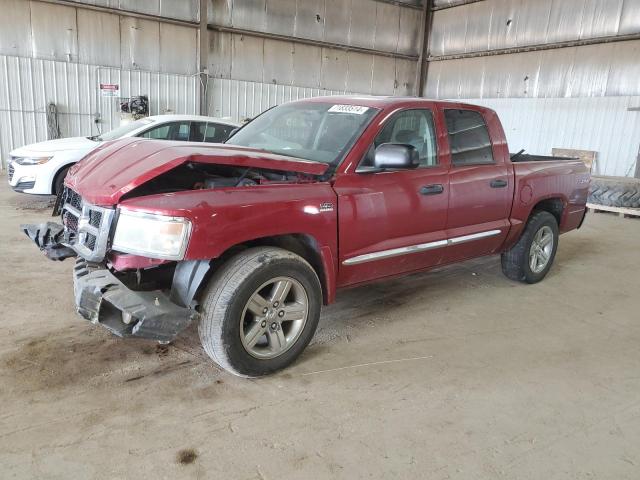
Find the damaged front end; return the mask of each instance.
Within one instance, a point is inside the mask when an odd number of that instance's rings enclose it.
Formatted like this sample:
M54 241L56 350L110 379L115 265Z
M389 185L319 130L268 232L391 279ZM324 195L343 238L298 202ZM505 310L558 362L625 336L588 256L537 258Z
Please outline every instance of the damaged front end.
M104 260L106 254L110 231L116 210L112 208L99 207L83 201L80 195L69 188L65 188L60 200L62 205L61 210L62 225L52 222L48 222L41 224L31 224L21 225L21 228L25 233L47 257L53 260L62 260L79 255L91 262L99 262Z
M160 290L146 291L136 291L129 288L108 269L93 265L78 257L74 270L74 293L78 314L95 324L100 324L116 335L122 337L139 337L165 342L171 341L199 315L195 309L179 305L170 296Z
M147 262L151 268L117 270L112 264L123 264L122 260L109 253L109 239L117 209L95 206L85 201L73 190L66 187L61 199L61 213L62 225L54 222L22 225L21 229L50 260L61 260L72 257L77 257L73 272L75 301L77 311L84 319L103 326L117 336L146 338L169 343L198 316L194 299L197 287L209 268L209 262L188 261L160 263Z

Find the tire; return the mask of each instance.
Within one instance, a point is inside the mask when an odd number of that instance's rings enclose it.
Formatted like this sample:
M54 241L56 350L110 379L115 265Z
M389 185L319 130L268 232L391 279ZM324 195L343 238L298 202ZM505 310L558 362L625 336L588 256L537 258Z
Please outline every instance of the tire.
M322 297L321 284L313 268L301 257L287 250L271 247L258 247L245 250L228 260L212 277L201 297L201 318L198 329L201 342L206 353L221 367L233 374L244 377L256 377L266 375L287 367L300 355L313 337L319 320ZM277 289L289 282L289 289ZM276 309L277 298L281 298L281 303ZM287 291L283 297L280 290Z
M553 263L558 245L559 231L556 219L553 215L545 211L534 211L530 217L517 243L510 249L501 255L502 272L510 279L531 284L541 281L547 274ZM540 246L539 240L544 241L549 235L551 240L550 248ZM536 254L535 266L533 268L531 255L541 250L545 253ZM546 263L542 263L543 256L547 258ZM535 240L537 246L532 246Z
M58 171L54 180L53 184L52 195L59 195L62 191L64 184L64 180L69 170L70 166L65 166L59 171Z
M634 179L615 177L593 177L589 189L588 202L601 205L634 208L640 208L640 181Z

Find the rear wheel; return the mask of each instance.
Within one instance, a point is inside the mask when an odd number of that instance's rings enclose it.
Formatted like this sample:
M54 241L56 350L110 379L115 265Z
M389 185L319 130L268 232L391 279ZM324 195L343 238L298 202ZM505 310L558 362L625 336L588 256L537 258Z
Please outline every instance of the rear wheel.
M518 242L509 250L502 254L501 260L503 273L510 279L529 283L536 283L542 280L549 271L554 260L558 244L559 233L557 221L553 215L545 211L536 211L531 216Z
M260 247L246 250L232 258L214 275L202 297L202 317L199 327L200 340L207 354L222 367L236 375L252 377L268 374L288 366L299 356L311 339L316 329L320 312L322 296L320 282L313 268L302 257L281 248Z

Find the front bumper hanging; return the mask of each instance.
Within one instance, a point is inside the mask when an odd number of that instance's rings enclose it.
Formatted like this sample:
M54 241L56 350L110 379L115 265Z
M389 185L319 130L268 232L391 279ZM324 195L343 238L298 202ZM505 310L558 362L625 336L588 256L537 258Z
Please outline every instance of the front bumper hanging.
M29 238L34 242L48 259L61 261L67 258L73 257L77 255L75 251L70 247L64 244L64 227L58 223L52 222L48 222L40 224L24 224L20 227Z
M179 306L171 301L168 295L160 291L135 291L128 288L107 269L94 266L79 258L74 268L74 289L77 311L81 316L95 324L100 324L119 337L138 337L166 342L171 341L193 321L200 316L194 309Z
M136 291L129 288L105 267L97 263L90 263L82 257L77 257L73 272L76 309L81 316L95 324L101 325L119 337L137 337L166 342L171 341L193 321L199 317L193 298L199 282L208 269L208 262L182 262L171 296L159 290L153 291ZM48 222L41 224L22 225L21 229L27 234L47 257L53 260L63 260L77 255L76 251L66 244L63 226L53 222Z

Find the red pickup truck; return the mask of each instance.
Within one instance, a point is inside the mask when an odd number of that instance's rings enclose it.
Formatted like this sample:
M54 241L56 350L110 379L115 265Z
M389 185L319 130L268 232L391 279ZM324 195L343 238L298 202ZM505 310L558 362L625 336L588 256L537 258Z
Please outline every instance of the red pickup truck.
M61 224L24 225L24 230L52 260L77 256L74 272L75 302L80 315L120 335L171 341L193 321L199 322L199 334L206 353L226 370L241 376L260 376L290 365L311 340L319 320L321 305L333 302L337 290L486 255L501 254L503 271L508 278L532 284L543 279L553 263L559 234L579 227L585 218L589 173L581 161L510 157L501 123L494 111L477 106L414 98L350 97L317 98L291 102L268 110L235 133L225 144L199 144L133 139L116 140L93 152L69 172L61 200Z

